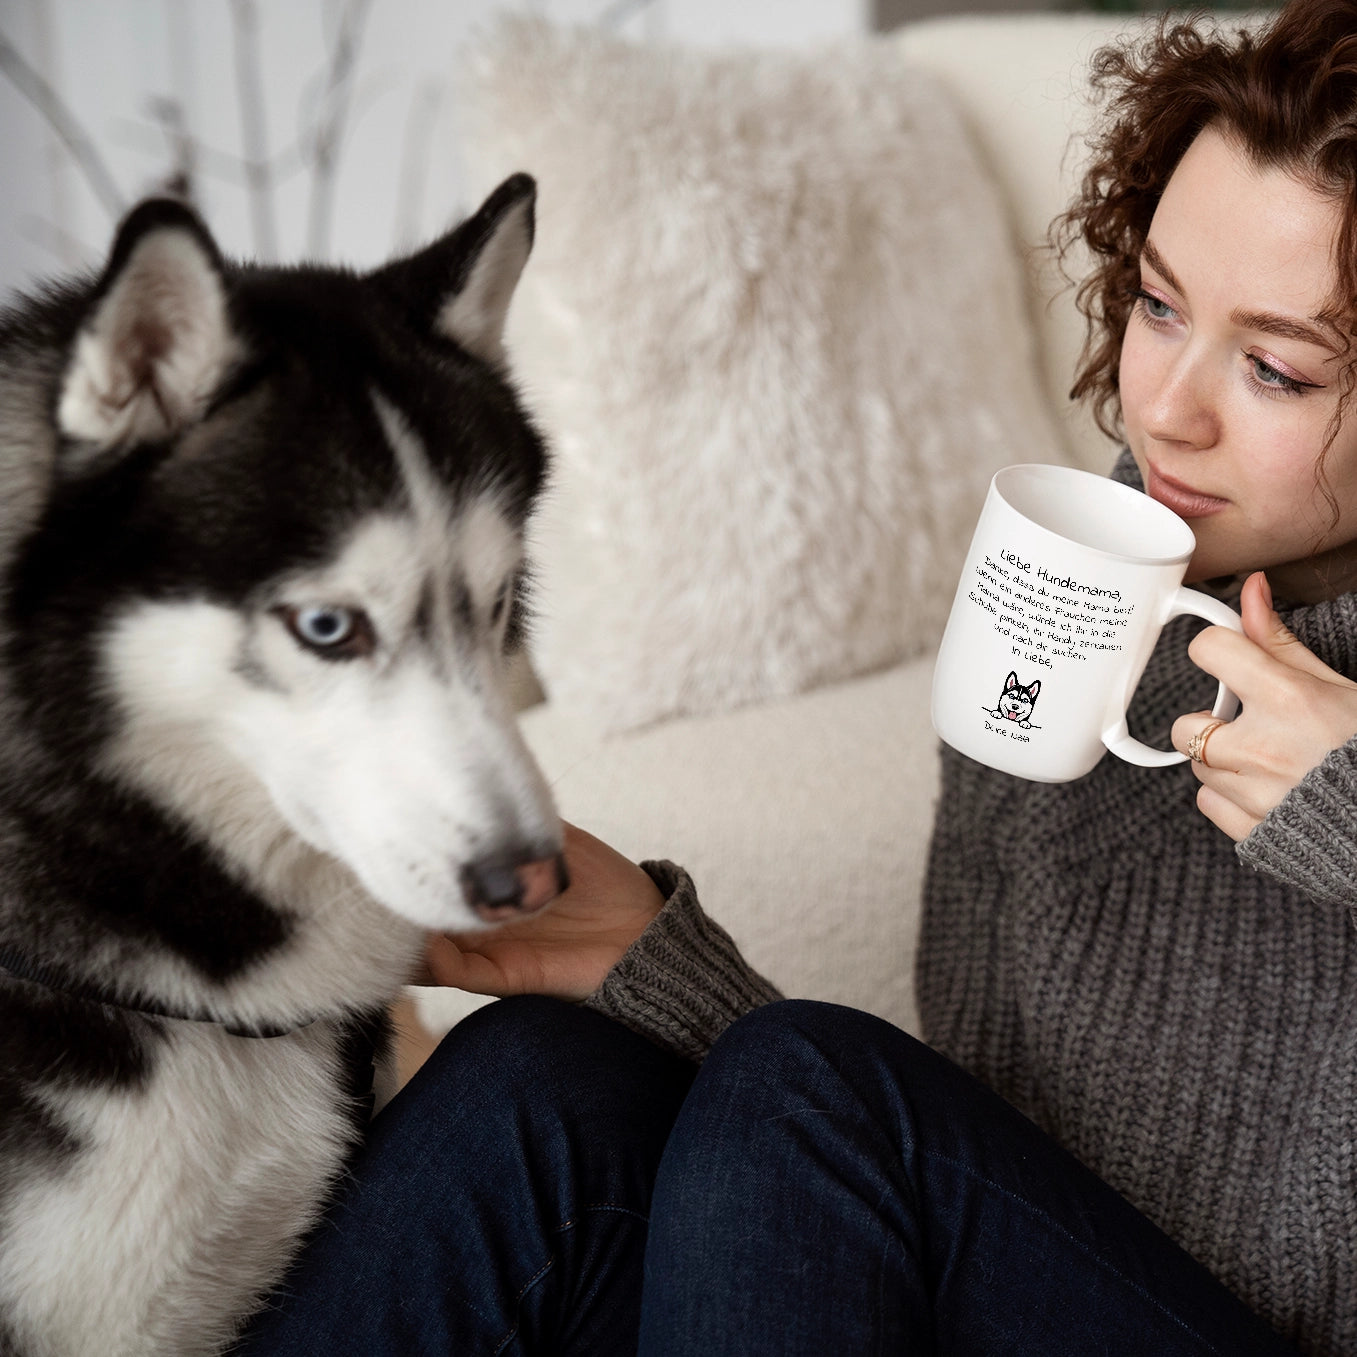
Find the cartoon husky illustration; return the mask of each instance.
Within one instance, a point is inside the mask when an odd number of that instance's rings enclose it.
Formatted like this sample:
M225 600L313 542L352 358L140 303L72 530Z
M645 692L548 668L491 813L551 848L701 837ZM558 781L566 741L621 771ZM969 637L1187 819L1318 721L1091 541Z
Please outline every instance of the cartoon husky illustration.
M0 1345L4 1357L188 1357L219 1352L289 1262L359 1134L361 1080L345 1075L420 954L425 929L469 930L540 909L565 886L561 826L546 787L515 728L504 672L525 608L524 524L546 474L546 450L505 375L501 326L533 236L534 183L523 174L506 181L467 222L422 252L372 272L232 265L191 210L171 201L144 202L125 219L98 280L53 287L0 317L0 571L4 604L0 686Z
M1007 676L995 709L986 709L988 714L998 719L1015 722L1024 729L1033 728L1030 719L1036 701L1041 689L1041 683L1039 679L1025 686L1018 683L1016 672L1012 670Z

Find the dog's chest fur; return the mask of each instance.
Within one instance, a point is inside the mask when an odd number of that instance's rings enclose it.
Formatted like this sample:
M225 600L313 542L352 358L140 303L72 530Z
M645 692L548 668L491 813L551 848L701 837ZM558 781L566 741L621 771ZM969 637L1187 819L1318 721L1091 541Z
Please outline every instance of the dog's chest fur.
M342 1074L343 1040L333 1024L318 1023L286 1036L264 1039L236 1038L209 1024L176 1023L153 1054L153 1070L143 1087L123 1090L48 1090L45 1109L80 1148L47 1164L9 1195L5 1211L0 1308L25 1357L73 1354L114 1357L160 1352L188 1357L217 1351L291 1258L297 1242L313 1224L359 1130ZM125 1270L132 1258L144 1284L129 1286Z

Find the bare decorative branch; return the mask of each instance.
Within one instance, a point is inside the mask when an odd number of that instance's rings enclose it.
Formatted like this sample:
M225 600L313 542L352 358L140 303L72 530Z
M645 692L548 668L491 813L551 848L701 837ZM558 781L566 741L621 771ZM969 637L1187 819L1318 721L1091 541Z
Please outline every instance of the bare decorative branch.
M231 0L231 7L238 103L241 120L243 159L255 248L258 257L270 262L277 258L277 236L275 224L272 175L268 158L268 143L259 51L258 16L254 0Z
M52 87L22 55L8 38L0 33L0 70L46 121L68 149L92 190L111 218L119 218L124 208L123 196L93 142L68 107Z
M99 258L101 248L77 237L49 219L34 213L24 213L18 220L19 233L22 237L35 243L52 254L64 267L68 268L82 261L89 262Z
M183 107L178 100L167 96L151 96L147 102L148 115L163 131L169 150L169 167L161 182L162 189L194 205L197 201L197 144L188 129Z
M352 90L353 75L361 48L362 34L370 7L370 0L347 0L331 51L322 113L314 136L312 190L308 216L307 249L309 257L321 259L328 257L335 180Z
M441 82L430 79L424 81L411 104L407 115L397 199L393 246L398 253L418 244L422 230L423 197L434 130L444 92Z
M650 8L657 0L611 0L610 4L604 9L595 22L597 27L607 30L614 30L619 28L633 16Z

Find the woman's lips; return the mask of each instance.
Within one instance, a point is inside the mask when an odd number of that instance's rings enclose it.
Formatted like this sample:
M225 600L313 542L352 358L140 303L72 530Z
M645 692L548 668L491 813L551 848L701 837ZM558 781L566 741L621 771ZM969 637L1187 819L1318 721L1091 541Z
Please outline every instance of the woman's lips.
M1163 504L1181 517L1187 519L1204 517L1218 512L1228 506L1228 500L1208 495L1163 475L1156 470L1152 464L1148 464L1149 475L1146 490L1150 497Z

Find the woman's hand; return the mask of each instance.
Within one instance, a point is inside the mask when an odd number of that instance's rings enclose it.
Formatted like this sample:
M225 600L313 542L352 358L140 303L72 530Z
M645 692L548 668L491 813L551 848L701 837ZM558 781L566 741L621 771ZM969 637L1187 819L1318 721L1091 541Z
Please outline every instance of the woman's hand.
M609 970L658 913L664 902L658 888L643 870L593 836L566 823L564 852L572 884L543 911L528 919L483 932L452 935L430 933L426 950L426 972L413 983L442 985L498 997L527 992L580 1001L596 990Z
M1188 650L1192 661L1241 697L1241 715L1211 732L1203 752L1206 762L1193 762L1192 767L1201 784L1196 801L1201 812L1235 841L1241 840L1325 757L1357 734L1357 684L1332 670L1295 638L1272 608L1271 592L1263 572L1255 572L1245 583L1240 599L1244 635L1216 625L1196 635ZM1208 711L1179 717L1172 729L1172 744L1186 754L1190 740L1214 722Z

